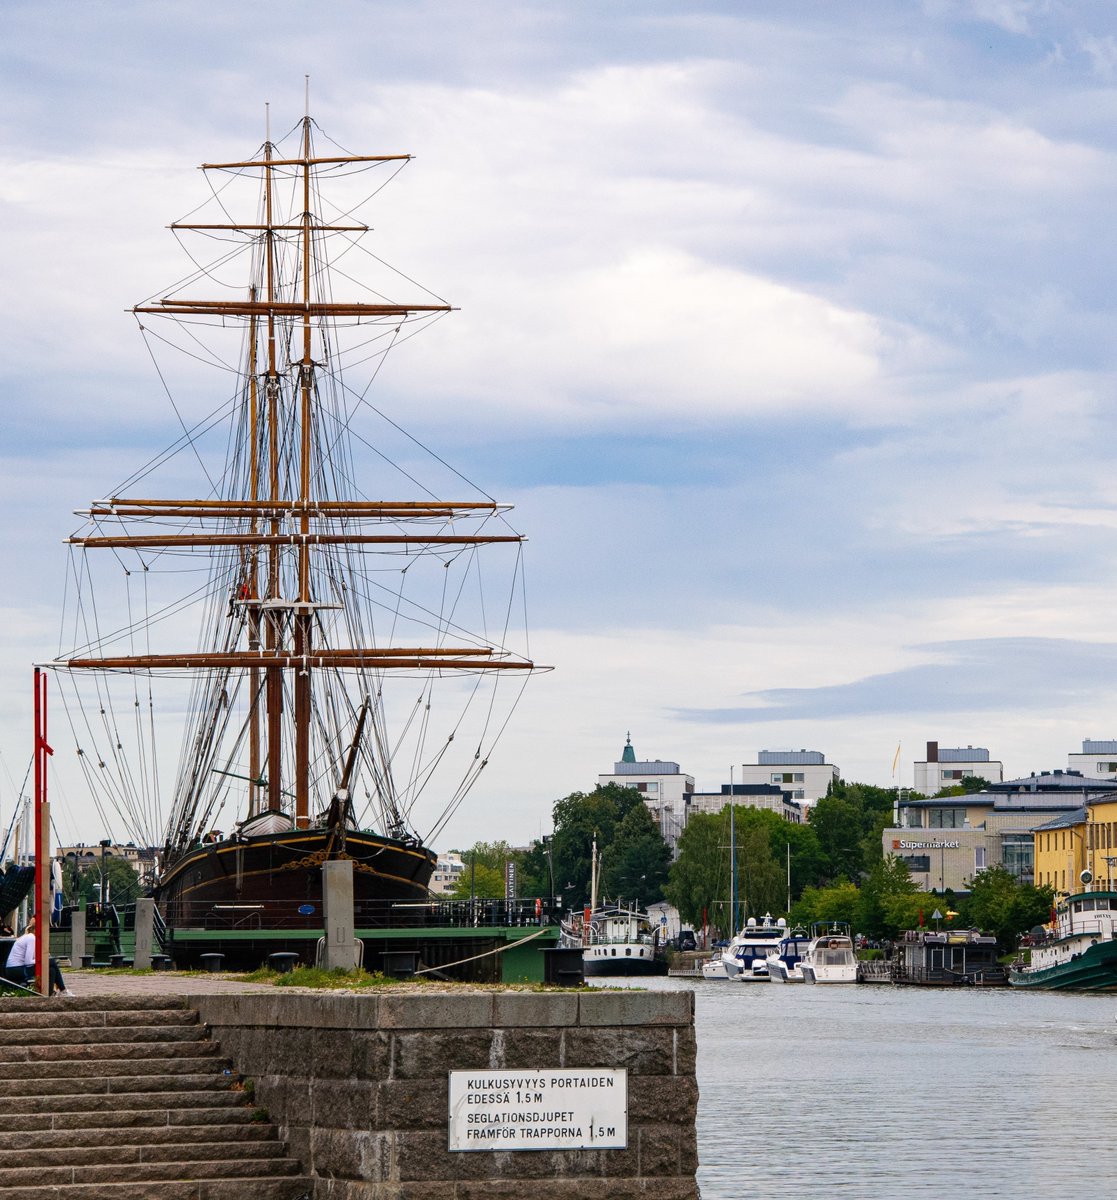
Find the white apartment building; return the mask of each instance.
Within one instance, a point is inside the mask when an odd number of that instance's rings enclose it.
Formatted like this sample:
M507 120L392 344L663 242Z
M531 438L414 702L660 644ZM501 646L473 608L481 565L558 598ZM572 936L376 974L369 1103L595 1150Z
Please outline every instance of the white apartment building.
M690 798L694 790L694 778L681 772L679 764L660 760L637 760L628 734L622 754L622 759L614 763L614 773L598 775L598 786L610 784L633 788L640 792L645 803L655 819L663 837L671 848L673 856L677 854L678 839L685 827Z
M1086 778L1105 779L1117 779L1117 740L1098 740L1084 739L1081 753L1072 753L1068 755L1068 770L1082 773Z
M1003 763L990 758L989 749L971 746L963 748L941 748L936 741L927 741L926 760L914 762L913 790L927 796L932 796L944 788L959 785L965 777L981 777L993 785L1003 782Z
M438 856L434 872L430 880L429 889L433 895L443 896L447 895L453 891L458 881L464 874L466 867L459 852L451 851Z
M776 786L789 795L790 800L802 805L809 805L825 796L829 786L840 777L840 767L826 762L824 753L811 750L763 750L758 753L757 763L743 763L741 779L742 784L767 784Z
M736 806L766 809L775 812L789 822L798 824L804 821L803 808L796 802L791 800L788 792L773 784L733 784L722 784L718 792L694 792L691 798L690 812L719 813L732 801Z

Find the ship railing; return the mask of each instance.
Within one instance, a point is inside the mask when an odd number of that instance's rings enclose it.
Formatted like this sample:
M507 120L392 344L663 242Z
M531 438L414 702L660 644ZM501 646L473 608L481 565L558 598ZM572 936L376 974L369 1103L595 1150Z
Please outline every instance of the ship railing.
M557 906L532 899L516 900L490 899L456 900L434 898L427 900L357 900L354 905L354 925L357 930L368 931L413 928L526 928L559 924L560 911ZM256 903L171 902L161 906L164 928L246 932L279 930L306 931L321 930L325 924L322 904L318 900L303 902L266 900Z

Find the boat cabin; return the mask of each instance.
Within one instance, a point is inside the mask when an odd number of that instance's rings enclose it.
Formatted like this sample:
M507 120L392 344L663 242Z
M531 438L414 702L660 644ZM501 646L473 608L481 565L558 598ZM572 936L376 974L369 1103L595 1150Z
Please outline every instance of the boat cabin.
M1007 983L1006 969L998 960L996 938L970 929L932 931L919 929L905 931L902 940L895 945L894 982L938 986L969 985L1001 985Z

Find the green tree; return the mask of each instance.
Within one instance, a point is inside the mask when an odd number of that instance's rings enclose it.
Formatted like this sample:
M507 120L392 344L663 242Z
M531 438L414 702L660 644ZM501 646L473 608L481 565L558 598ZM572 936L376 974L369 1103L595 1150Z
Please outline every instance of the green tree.
M538 897L549 903L555 892L555 886L552 879L551 862L548 850L549 839L538 839L522 855L519 864L519 878L518 887L519 895L524 898Z
M599 851L608 856L617 829L629 812L636 808L647 810L641 795L636 789L607 784L595 788L589 793L575 792L555 802L553 812L554 832L551 844L556 891L562 894L564 905L578 907L588 904L590 899L592 846L596 834Z
M834 885L822 888L808 887L793 906L790 916L793 925L809 928L813 922L845 922L855 929L861 898L859 888L847 881L842 881Z
M468 850L458 851L467 867L457 881L451 894L453 898L504 898L506 892L505 879L506 864L510 861L516 864L518 878L517 890L521 896L527 894L523 891L521 872L526 853L513 847L504 840L490 842L477 842Z
M911 927L910 920L913 898L918 896L918 889L911 879L908 865L901 859L890 855L874 865L863 882L856 921L856 930L870 937L895 937L901 929ZM916 920L918 916L918 902L916 902Z
M104 874L108 883L109 903L118 906L131 903L142 893L138 875L128 862L117 856L107 855L104 860ZM77 897L84 899L89 904L100 903L102 874L100 860L95 864L84 868L77 875ZM63 872L63 895L67 896L65 866Z
M612 839L604 853L602 877L603 893L615 899L623 899L644 904L661 900L667 883L670 860L670 851L646 805L642 803L631 808L615 828Z
M786 906L786 879L783 864L773 855L769 828L765 816L776 816L763 810L738 808L735 820L738 889L744 919L785 912Z
M1034 926L1048 920L1053 900L1053 890L1047 886L1037 887L1020 883L1004 866L996 865L979 872L972 881L970 894L962 909L966 918L979 928L995 935L1003 952L1013 950L1019 936Z
M479 861L475 864L470 864L467 851L463 858L467 865L465 870L455 883L450 897L457 899L483 898L492 899L502 899L505 895L505 876L503 868L498 869Z
M861 842L865 832L863 825L863 811L858 802L839 795L826 795L810 809L810 825L815 832L826 864L827 876L831 881L842 877L856 881L862 868Z
M960 783L944 787L934 794L931 798L936 799L967 795L985 791L991 786L989 781L979 776L964 776Z
M722 814L697 813L690 816L679 840L677 860L670 866L669 881L665 890L666 897L678 910L683 921L697 927L701 926L704 918L722 934L732 931L728 910L729 876L729 856L727 823Z

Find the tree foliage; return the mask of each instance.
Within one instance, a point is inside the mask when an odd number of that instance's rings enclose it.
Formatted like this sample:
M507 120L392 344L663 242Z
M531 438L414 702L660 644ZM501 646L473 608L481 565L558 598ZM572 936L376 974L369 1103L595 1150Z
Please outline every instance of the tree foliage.
M972 882L969 896L960 906L965 919L977 927L995 935L1002 950L1006 952L1014 948L1018 937L1033 927L1048 921L1053 901L1053 891L1049 886L1036 887L1020 883L1005 867L996 865L979 872Z
M733 807L732 836L729 805L717 814L693 814L680 840L678 860L672 865L667 895L685 920L698 925L705 915L710 925L724 935L734 933L749 916L778 915L787 911L787 865L790 857L792 894L816 880L824 860L815 831L808 825L792 824L773 811L738 805ZM736 841L737 880L737 913L730 913L731 867L731 842Z
M567 906L582 907L590 901L592 847L595 835L604 866L602 879L606 892L615 899L621 890L644 903L662 899L670 853L638 790L607 783L587 792L575 792L555 802L553 811L554 827L551 848L556 892ZM636 814L626 823L630 813Z
M469 850L459 851L466 868L456 882L451 894L452 898L467 899L472 897L500 899L505 897L506 890L505 877L506 864L510 861L516 864L517 874L517 892L521 896L542 894L531 888L525 889L525 861L528 857L528 852L512 847L507 841L500 840L492 842L477 842Z
M83 898L88 904L99 903L101 898L101 861L79 868L72 859L63 863L63 895L66 903L76 903ZM109 854L104 859L104 874L108 884L108 898L110 904L120 905L132 903L142 892L138 875L131 865L122 858Z
M601 881L603 894L612 898L645 904L663 899L671 858L670 851L646 805L641 803L629 809L615 828L611 843L604 851Z
M826 863L824 877L825 881L835 881L842 878L857 882L882 858L882 832L893 823L893 807L897 798L897 789L844 781L840 779L831 784L826 795L810 808L810 826L815 829Z
M728 912L729 870L727 822L722 819L722 814L696 813L691 816L679 840L679 858L671 865L669 881L665 890L666 897L679 911L682 921L698 927L706 921L724 934L731 926Z

